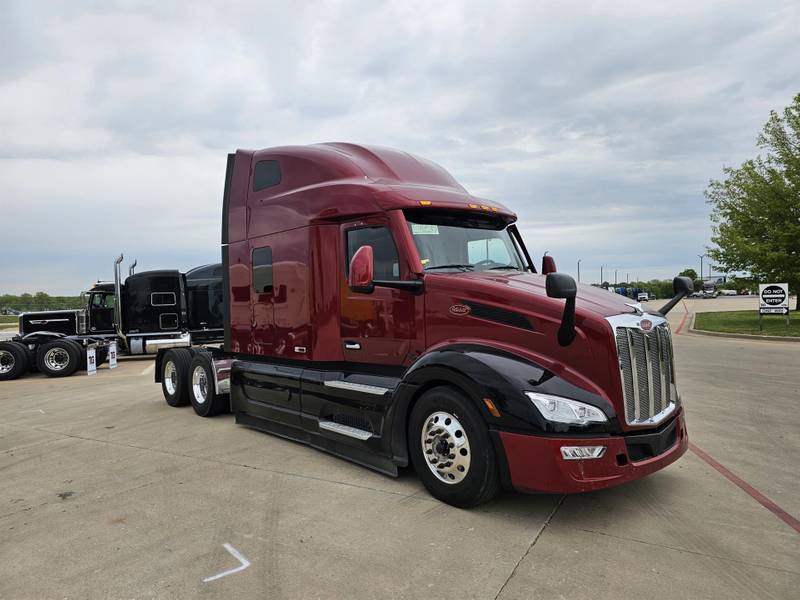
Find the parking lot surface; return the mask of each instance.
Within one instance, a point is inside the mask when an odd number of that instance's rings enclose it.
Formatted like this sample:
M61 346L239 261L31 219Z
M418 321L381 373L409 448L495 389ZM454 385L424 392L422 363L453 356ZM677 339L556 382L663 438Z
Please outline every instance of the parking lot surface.
M643 480L601 492L567 496L505 494L493 503L471 510L456 509L431 498L410 470L395 480L298 444L234 425L231 415L208 419L197 418L190 407L174 409L164 403L149 360L124 360L114 372L102 367L96 376L50 379L38 375L0 384L0 598L372 598L744 598L796 598L800 583L800 532L792 523L800 514L800 479L795 458L800 452L800 344L706 337L689 333L691 311L747 308L754 299L685 300L669 314L675 336L677 378L686 411L692 449L674 465Z

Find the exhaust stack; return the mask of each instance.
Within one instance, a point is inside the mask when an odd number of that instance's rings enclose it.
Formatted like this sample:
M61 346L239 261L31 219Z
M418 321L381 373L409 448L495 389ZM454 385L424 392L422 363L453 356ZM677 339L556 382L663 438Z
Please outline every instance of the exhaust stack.
M122 333L121 322L121 279L120 266L124 256L121 254L114 262L114 292L115 296L114 313L115 331L120 339L120 343L124 346L126 346L125 339Z
M135 267L137 266L137 261L135 258L134 261L129 267L129 276L131 276L133 275L135 271Z

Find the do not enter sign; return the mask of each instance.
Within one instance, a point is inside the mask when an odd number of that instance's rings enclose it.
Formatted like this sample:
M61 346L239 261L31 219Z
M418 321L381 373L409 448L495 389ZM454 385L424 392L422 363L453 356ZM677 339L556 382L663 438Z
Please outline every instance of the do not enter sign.
M762 314L788 314L789 310L789 304L788 283L780 283L776 284L759 284L759 312Z

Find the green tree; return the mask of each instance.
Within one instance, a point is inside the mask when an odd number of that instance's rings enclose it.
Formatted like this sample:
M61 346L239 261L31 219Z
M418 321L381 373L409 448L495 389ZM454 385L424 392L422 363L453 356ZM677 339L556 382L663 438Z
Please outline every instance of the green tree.
M687 268L678 275L688 277L693 281L697 280L698 278L697 272L692 268Z
M748 271L763 282L788 282L791 292L798 295L796 311L800 309L800 95L797 94L790 105L780 113L771 110L769 119L757 139L757 145L765 153L745 162L738 168L724 168L725 179L711 181L705 193L708 202L712 207L713 241L717 247L709 250L709 255L727 271Z

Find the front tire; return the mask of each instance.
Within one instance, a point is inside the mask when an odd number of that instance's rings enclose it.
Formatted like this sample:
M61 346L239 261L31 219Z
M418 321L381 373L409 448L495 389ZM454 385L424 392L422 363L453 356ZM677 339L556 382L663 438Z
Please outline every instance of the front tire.
M426 391L414 406L409 420L408 433L410 458L418 475L429 492L439 500L457 507L468 508L489 501L497 495L500 485L497 463L487 425L471 401L456 389L449 387L439 387Z
M189 385L189 397L196 414L202 417L210 417L226 411L228 406L227 395L217 394L214 383L213 366L213 361L207 353L202 352L195 355L191 363L188 379Z
M49 342L41 346L37 353L37 365L40 372L50 377L65 377L71 375L77 371L81 364L81 352L77 344L69 340L58 339Z
M187 349L182 348L168 350L163 359L161 376L162 390L165 400L169 406L175 407L184 406L189 403L189 396L187 383L188 375L191 363L191 354Z
M11 341L9 342L0 342L0 380L12 380L21 376L29 368L29 352L26 346L18 342Z

